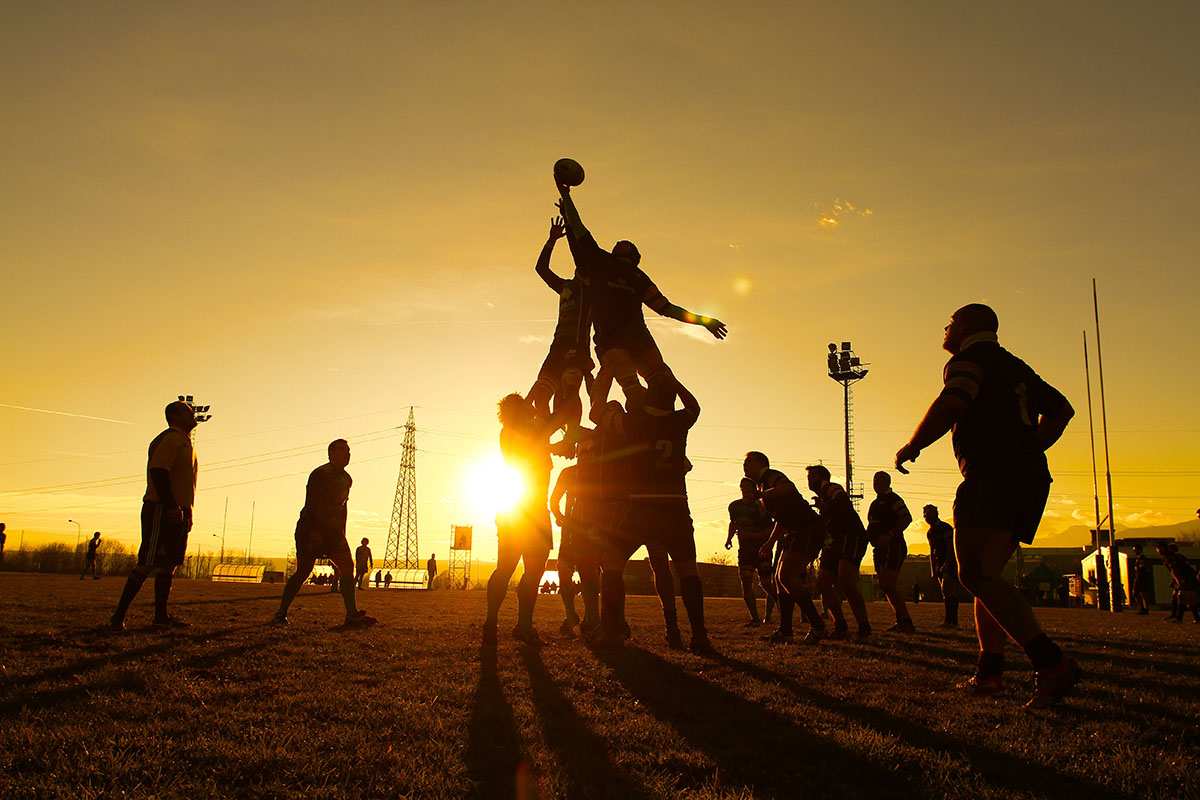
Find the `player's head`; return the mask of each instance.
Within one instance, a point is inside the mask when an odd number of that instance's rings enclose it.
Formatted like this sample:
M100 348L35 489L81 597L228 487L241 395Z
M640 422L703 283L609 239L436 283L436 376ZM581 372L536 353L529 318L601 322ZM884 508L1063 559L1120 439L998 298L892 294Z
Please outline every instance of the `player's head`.
M633 243L626 240L621 240L616 243L612 250L612 255L637 267L640 262L640 253L637 248Z
M756 486L756 482L752 479L748 477L743 477L739 484L742 496L743 502L750 502L755 498Z
M330 463L335 466L343 468L349 464L351 456L350 447L347 440L343 439L338 439L331 442L328 446L327 450Z
M6 524L2 522L0 522L0 532L4 532L6 529Z
M532 406L518 393L511 393L500 400L498 404L498 418L502 426L518 424L529 419L532 414Z
M998 318L994 310L986 305L974 303L962 307L953 313L945 329L943 348L948 352L956 354L960 351L962 343L965 339L977 333L987 332L994 333L998 331Z
M873 481L873 487L876 493L881 495L887 493L891 487L891 478L889 473L885 471L879 471L874 474Z
M648 382L648 388L644 395L643 404L646 413L655 416L665 416L671 414L674 410L676 394L676 380L669 374L664 375L657 375Z
M1157 540L1155 543L1155 547L1160 555L1169 552L1169 548L1167 540Z
M1143 551L1142 545L1138 544L1132 545L1132 552L1136 555L1141 555Z
M938 509L934 504L928 504L923 507L923 515L926 522L931 524L939 520Z
M99 531L95 531L92 538L96 539L100 538L101 535Z
M822 486L831 481L831 472L824 466L819 464L806 467L808 485L811 490L816 491Z
M169 426L178 428L188 433L196 427L197 423L193 406L181 399L170 403L165 407L164 414Z
M758 451L750 451L746 453L743 464L744 475L751 479L756 479L761 475L764 470L769 468L769 461L766 455Z
M361 541L361 545L366 546L369 544L369 539L364 537Z

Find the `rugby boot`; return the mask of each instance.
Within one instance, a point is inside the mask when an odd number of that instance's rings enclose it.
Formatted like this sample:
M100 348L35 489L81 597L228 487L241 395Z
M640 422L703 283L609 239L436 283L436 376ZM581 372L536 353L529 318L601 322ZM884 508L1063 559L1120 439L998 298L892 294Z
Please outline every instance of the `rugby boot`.
M1073 659L1065 656L1056 667L1035 673L1035 686L1033 696L1023 707L1030 710L1037 709L1052 708L1059 699L1070 694L1082 676L1082 671Z
M684 650L684 645L681 634L678 628L668 629L666 636L666 642L669 649L674 650Z
M898 621L887 629L887 632L892 633L898 633L911 634L916 632L915 627L910 619L905 619L907 620Z
M784 632L780 628L767 635L761 637L762 641L774 644L789 644L793 642L793 635L789 632Z
M693 633L691 637L688 649L695 654L705 656L716 656L717 652L711 643L706 633Z
M993 675L982 678L977 672L967 680L957 684L957 688L978 696L992 696L1002 693L1005 689L1002 675Z
M824 628L819 629L814 627L808 631L802 641L803 644L811 646L816 645L823 639L828 637Z
M190 623L177 619L170 614L163 618L155 618L151 626L154 630L160 630L181 629L190 627Z
M544 646L544 642L540 638L535 628L528 626L518 624L512 631L512 635L514 639L535 649L540 649Z
M834 629L825 637L832 641L844 641L850 638L848 626L843 623L842 625L835 625Z
M498 625L496 620L485 620L482 630L482 645L489 646L493 646L497 644L498 638Z
M377 619L366 614L365 611L359 610L355 614L346 616L343 625L348 628L368 627L377 624Z

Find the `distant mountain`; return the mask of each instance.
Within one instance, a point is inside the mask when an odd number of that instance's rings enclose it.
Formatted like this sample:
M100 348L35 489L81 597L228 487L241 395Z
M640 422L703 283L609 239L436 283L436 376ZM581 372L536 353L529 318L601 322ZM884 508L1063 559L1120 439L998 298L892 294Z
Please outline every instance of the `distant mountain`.
M1137 527L1129 528L1117 525L1118 538L1161 538L1170 540L1189 541L1200 541L1200 522L1193 520L1169 525ZM1090 547L1092 543L1092 529L1081 525L1074 525L1056 534L1036 537L1035 547Z

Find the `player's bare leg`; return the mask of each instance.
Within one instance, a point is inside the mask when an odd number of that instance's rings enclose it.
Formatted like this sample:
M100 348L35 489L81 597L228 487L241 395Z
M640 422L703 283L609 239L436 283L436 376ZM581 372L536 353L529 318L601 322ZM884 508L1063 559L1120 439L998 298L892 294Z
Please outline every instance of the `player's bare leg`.
M912 632L912 621L903 595L898 585L899 571L885 568L877 568L877 573L880 585L889 603L893 609L897 621L896 630L907 632Z
M841 559L838 563L838 587L845 596L856 621L859 641L871 635L871 627L868 619L865 601L861 593L861 580L858 566L852 562Z
M315 564L315 558L298 558L296 571L290 576L285 584L280 606L273 619L274 624L287 625L287 614L293 601L311 574Z
M1059 647L1046 636L1038 622L1028 601L1017 589L1002 578L1001 571L1016 550L1017 542L1008 531L991 528L956 528L954 540L961 585L975 597L977 628L981 650L980 669L973 681L977 684L994 673L998 677L1003 668L1004 633L1020 646L1036 670L1038 685L1031 707L1044 695L1050 703L1062 692L1043 691L1042 683L1064 683L1073 686L1078 677L1078 670L1073 661L1064 657Z
M497 637L498 614L504 600L511 579L520 560L521 554L514 541L515 531L501 536L498 545L497 562L495 570L489 578L486 591L487 599L487 612L484 624L483 635L483 644L495 644Z
M694 560L675 560L675 568L679 574L680 592L688 616L691 629L691 640L689 649L696 653L710 655L714 653L706 631L703 600L703 590L696 563Z
M518 621L514 636L527 644L540 646L541 642L535 631L533 623L533 614L537 596L550 550L549 541L540 542L528 545L522 554L524 573L519 581L516 593L518 601Z
M655 587L662 608L668 645L678 650L683 647L675 602L676 597L674 576L672 574L668 553L665 547L657 545L646 545Z
M751 617L751 624L756 626L761 624L758 612L756 594L754 588L754 579L756 572L752 567L738 571L742 589L742 596Z
M842 599L838 591L838 576L836 572L822 567L818 572L817 581L819 590L825 610L831 615L834 621L834 638L840 638L844 637L848 628L842 609Z

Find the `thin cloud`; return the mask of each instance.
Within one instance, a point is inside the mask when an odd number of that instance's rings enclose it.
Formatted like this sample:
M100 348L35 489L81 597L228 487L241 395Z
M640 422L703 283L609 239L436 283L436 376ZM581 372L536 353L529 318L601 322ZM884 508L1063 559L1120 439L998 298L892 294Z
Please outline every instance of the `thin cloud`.
M137 425L138 423L127 421L96 416L53 410L28 407L3 403L0 403L0 407L32 412L106 422L125 425Z
M855 217L871 217L875 213L872 209L865 207L859 208L849 201L836 198L831 205L820 203L813 203L817 213L817 224L824 228L835 228L840 226L843 220Z

